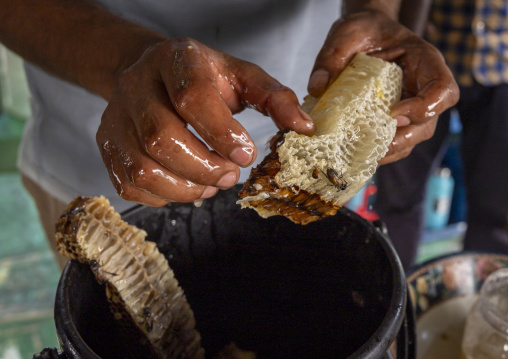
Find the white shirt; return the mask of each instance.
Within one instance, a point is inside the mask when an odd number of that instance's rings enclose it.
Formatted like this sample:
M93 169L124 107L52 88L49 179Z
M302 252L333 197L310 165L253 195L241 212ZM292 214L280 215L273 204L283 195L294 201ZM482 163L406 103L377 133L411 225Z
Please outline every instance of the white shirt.
M111 11L169 37L183 36L193 38L207 45L261 66L265 71L295 92L301 101L305 95L309 76L316 56L333 22L339 17L340 0L118 0L98 0ZM49 75L31 64L25 65L31 96L32 116L27 123L18 159L19 170L38 183L46 190L64 202L69 202L77 195L106 196L119 212L133 205L117 196L101 157L94 137L107 102L94 94ZM277 130L271 119L250 108L234 116L245 127L255 142L259 152L254 166L266 156L266 142ZM242 169L240 182L244 182L248 176L250 168Z

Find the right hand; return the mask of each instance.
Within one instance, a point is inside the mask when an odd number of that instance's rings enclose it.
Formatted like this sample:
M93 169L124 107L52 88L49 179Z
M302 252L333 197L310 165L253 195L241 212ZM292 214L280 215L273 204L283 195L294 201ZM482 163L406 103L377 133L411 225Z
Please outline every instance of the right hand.
M310 135L314 130L313 121L301 109L295 94L271 77L256 65L240 60L190 39L170 39L156 44L147 49L141 57L121 75L116 89L104 113L96 138L103 159L118 194L126 200L152 206L161 206L171 202L189 202L214 196L218 190L232 187L239 179L239 166L246 167L252 164L256 157L256 148L248 133L231 115L251 106L262 114L271 116L277 126ZM188 129L190 124L202 138L204 143Z
M308 88L310 94L319 97L344 68L355 54L361 52L390 61L396 62L403 70L403 99L393 107L391 114L397 121L397 131L385 157L379 161L379 165L396 161L409 155L415 145L430 138L433 134L440 114L457 103L459 96L459 89L441 53L433 46L382 12L371 10L346 15L334 23L316 60Z

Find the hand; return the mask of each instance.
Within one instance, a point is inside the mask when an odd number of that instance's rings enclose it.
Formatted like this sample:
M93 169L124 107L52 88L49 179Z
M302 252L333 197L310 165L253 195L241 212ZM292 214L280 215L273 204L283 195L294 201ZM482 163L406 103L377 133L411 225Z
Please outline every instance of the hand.
M266 115L270 115L280 128L288 128L304 134L312 134L314 129L312 120L301 109L295 94L272 78L256 65L237 59L190 39L173 39L160 42L146 50L142 57L120 75L119 84L108 105L97 133L97 143L111 179L119 195L127 200L153 206L162 206L172 201L189 202L214 196L219 188L226 189L237 183L239 176L239 166L250 166L256 157L256 147L245 129L233 118L233 114L249 106ZM190 124L205 142L197 138L189 129Z
M317 96L322 94L330 82L334 80L355 54L361 52L398 63L403 70L403 100L392 109L392 115L397 121L398 129L387 154L378 164L386 164L406 157L418 143L428 139L433 135L439 115L458 101L459 95L458 87L442 56L438 50L406 28L379 11L365 11L348 15L334 23L316 60L308 88L310 95Z

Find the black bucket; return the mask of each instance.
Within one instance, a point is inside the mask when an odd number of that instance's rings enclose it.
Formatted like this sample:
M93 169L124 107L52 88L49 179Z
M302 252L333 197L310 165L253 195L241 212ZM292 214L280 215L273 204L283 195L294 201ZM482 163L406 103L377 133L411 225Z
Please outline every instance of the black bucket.
M168 260L195 314L196 326L202 337L202 343L209 359L231 341L244 350L254 351L258 358L391 358L389 348L396 340L397 358L414 358L414 332L408 305L405 276L399 260L386 234L376 226L346 209L342 209L334 216L305 226L297 225L282 217L261 218L253 210L241 209L235 204L238 188L233 188L205 201L200 208L190 204L172 204L164 208L136 207L122 214L123 219L147 231L149 240L155 241ZM70 261L62 274L56 295L55 321L62 352L46 351L34 357L101 358L129 358L138 348L119 333L106 301L103 287L97 284L88 266Z

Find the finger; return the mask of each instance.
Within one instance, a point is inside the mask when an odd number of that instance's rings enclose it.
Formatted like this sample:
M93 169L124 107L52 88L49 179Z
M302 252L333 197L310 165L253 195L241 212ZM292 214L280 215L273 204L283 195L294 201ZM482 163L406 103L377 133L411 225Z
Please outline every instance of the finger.
M217 188L197 185L176 175L165 168L146 154L139 141L133 124L125 115L123 120L118 120L121 115L115 117L114 127L108 119L112 111L107 109L97 135L97 141L113 182L117 191L124 199L153 206L159 206L170 202L189 202L201 198L207 198L217 193Z
M437 116L424 123L419 125L410 125L402 127L397 128L394 138L388 147L388 151L385 157L386 157L403 152L421 142L430 139L434 133L437 123Z
M126 174L116 146L112 144L110 140L103 140L102 136L103 130L99 128L97 140L103 161L108 171L110 179L113 184L118 195L124 199L133 202L149 206L160 207L165 205L169 202L160 198L156 197L137 188L132 184Z
M135 102L135 106L131 106L130 114L136 126L138 137L144 152L169 171L196 184L224 188L229 188L237 183L239 176L239 170L236 165L216 152L212 151L187 128L185 123L178 115L167 97L165 88L161 82L155 82L147 86L150 97L143 97Z
M267 74L259 67L249 63L242 63L237 67L238 91L241 101L252 106L260 112L271 117L280 129L291 129L301 134L310 135L314 134L315 128L314 123L312 119L301 107L295 93L287 87L281 84L276 80Z
M216 194L218 190L216 187L198 185L173 173L154 160L144 152L142 147L138 140L137 135L132 131L128 131L122 136L123 142L123 146L119 153L126 174L131 183L137 188L141 189L145 192L169 201L176 202L189 202L210 197Z
M414 148L415 147L409 147L402 151L391 155L386 156L379 161L378 160L378 165L383 165L397 161L407 157L411 153Z
M354 14L337 21L333 24L326 38L324 43L317 56L312 70L308 85L309 94L315 97L321 96L338 75L345 67L356 53L363 52L370 52L375 50L382 45L373 41L373 37L379 34L372 34L372 23L377 20L371 18L365 19L360 15Z
M447 79L442 77L428 81L423 88L418 92L416 96L405 99L400 102L393 107L391 114L395 118L400 117L404 117L409 119L412 124L419 124L428 121L428 119L439 115L448 108L454 105L458 100L458 96L459 90L453 78Z
M248 166L253 162L256 156L255 146L247 132L232 116L232 112L224 101L215 81L215 77L207 58L200 47L190 41L188 46L175 52L170 66L161 67L161 76L172 105L180 117L187 123L191 125L204 140L209 145L221 155L240 166Z
M404 70L403 89L405 93L414 95L403 100L392 109L392 116L406 116L416 123L424 122L427 118L438 116L448 108L456 104L459 98L459 89L450 70L447 66L443 57L437 49L419 38L415 38L413 43L407 47L405 52L397 61Z
M370 54L385 60L398 62L404 70L403 87L403 100L394 107L391 113L397 120L399 126L405 126L411 123L418 124L425 122L430 118L439 116L443 111L452 106L459 100L459 90L451 72L445 63L444 59L437 49L419 38L413 36L407 41L407 46L385 49Z
M351 46L340 46L338 39L335 39L330 36L328 36L317 56L309 79L308 88L307 88L310 95L317 97L322 95L330 84L344 68L358 50L358 46L354 46L355 42L351 42ZM335 27L340 26L336 23L329 32L332 33Z

